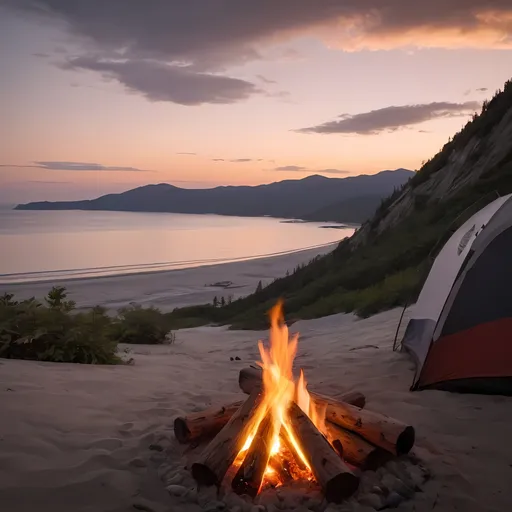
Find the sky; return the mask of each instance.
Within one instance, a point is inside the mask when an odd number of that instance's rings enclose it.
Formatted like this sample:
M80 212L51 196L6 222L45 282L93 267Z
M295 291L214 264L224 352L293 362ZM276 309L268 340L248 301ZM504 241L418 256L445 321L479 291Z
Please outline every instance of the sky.
M512 75L512 0L432 0L418 4L407 0L7 0L0 1L0 203L90 198L150 183L166 182L193 189L226 185L254 185L318 174L336 178L400 168L417 169L441 147Z

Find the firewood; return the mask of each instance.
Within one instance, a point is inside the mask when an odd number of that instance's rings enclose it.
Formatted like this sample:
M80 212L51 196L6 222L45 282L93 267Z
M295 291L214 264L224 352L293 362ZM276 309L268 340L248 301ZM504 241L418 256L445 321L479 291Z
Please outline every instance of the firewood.
M381 414L356 407L346 403L339 402L336 404L330 403L326 412L326 420L331 422L347 430L352 431L371 443L389 452L394 455L400 455L408 453L414 445L415 437L415 432L414 428L394 419Z
M246 494L253 498L258 494L270 456L272 444L274 429L273 419L271 414L267 414L267 416L263 419L242 463L239 468L232 482L232 488L237 494L241 495Z
M210 486L215 485L220 486L223 478L229 468L242 448L251 426L251 419L261 403L262 397L258 390L255 390L240 407L221 430L210 442L204 449L199 459L193 464L191 469L193 477L199 485L203 485Z
M346 392L337 399L332 398L310 391L310 395L316 406L327 405L327 409L332 405L336 405L339 401L351 404L362 409L365 405L366 399L362 393L356 391L350 392ZM260 389L262 385L262 372L260 369L252 367L248 367L241 370L239 374L239 386L245 394L249 394L256 388Z
M289 410L289 417L294 432L307 459L314 476L323 489L327 501L339 503L356 492L359 484L359 478L352 473L334 450L327 440L297 404L293 403Z
M243 403L243 401L238 401L219 407L213 407L200 412L193 413L183 417L177 417L174 421L174 431L176 439L181 443L188 443L212 438L219 432Z
M387 451L370 443L356 434L346 430L330 422L326 422L327 430L327 437L329 441L338 453L345 461L364 470L375 470L389 461L393 456Z

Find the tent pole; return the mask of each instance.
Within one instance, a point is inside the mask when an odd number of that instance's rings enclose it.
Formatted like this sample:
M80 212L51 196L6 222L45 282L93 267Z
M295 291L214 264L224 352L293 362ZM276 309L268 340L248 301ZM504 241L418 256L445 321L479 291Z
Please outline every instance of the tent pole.
M397 348L397 340L399 331L401 324L405 311L409 304L408 305L408 301L407 301L402 311L398 325L396 331L393 344L393 350L394 352Z

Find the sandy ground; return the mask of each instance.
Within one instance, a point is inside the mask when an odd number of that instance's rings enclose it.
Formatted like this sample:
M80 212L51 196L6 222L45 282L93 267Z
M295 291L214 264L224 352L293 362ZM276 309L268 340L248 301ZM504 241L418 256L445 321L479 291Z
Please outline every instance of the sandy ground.
M8 284L0 284L0 295L4 293L15 293L18 298L44 297L53 285L65 286L69 294L69 298L76 301L78 308L90 308L98 304L114 311L133 302L145 305L153 305L166 312L176 307L212 302L216 295L219 300L223 295L227 301L229 295L234 299L252 293L260 280L264 286L275 278L284 276L287 271L292 271L299 264L306 263L316 256L332 251L337 244L331 244L324 247L294 252L283 255L218 265L212 265L188 269L108 277L66 280L38 283ZM228 288L210 285L220 282L232 282Z
M224 328L205 327L178 332L176 346L135 347L133 366L101 367L21 361L0 360L0 510L23 512L184 511L214 510L222 505L187 502L166 492L162 479L180 483L181 448L172 437L172 420L176 416L242 397L237 384L238 370L257 359L256 341L267 333L229 331ZM498 396L460 395L437 391L408 392L412 377L412 364L406 355L392 352L391 347L400 311L393 310L362 321L349 314L295 323L290 330L301 332L296 363L305 369L311 388L334 396L344 390L356 389L366 393L368 408L387 413L416 427L418 438L416 452L434 476L413 499L400 505L398 511L492 511L511 512L512 508L512 445L509 441L512 421L512 399ZM327 510L370 512L372 508L352 503L343 507L332 507ZM251 510L229 505L226 510L236 511ZM296 511L319 510L303 507ZM237 355L241 361L229 361Z

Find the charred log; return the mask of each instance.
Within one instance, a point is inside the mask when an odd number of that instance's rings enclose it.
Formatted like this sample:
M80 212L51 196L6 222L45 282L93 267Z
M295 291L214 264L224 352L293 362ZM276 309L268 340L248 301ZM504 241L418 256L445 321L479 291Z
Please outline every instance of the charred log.
M339 503L356 492L359 484L359 478L353 474L337 454L324 436L315 426L305 413L294 402L289 409L289 416L293 431L297 437L317 482L322 486L326 500L332 502Z
M379 447L373 445L358 435L331 423L327 421L327 437L329 441L341 457L347 462L364 470L375 470L386 463L394 457L389 452Z
M244 441L247 437L249 429L251 425L251 419L261 403L261 395L256 389L239 408L222 429L204 449L198 461L193 464L191 469L193 478L201 485L209 486L214 485L220 486L224 476L243 446Z

